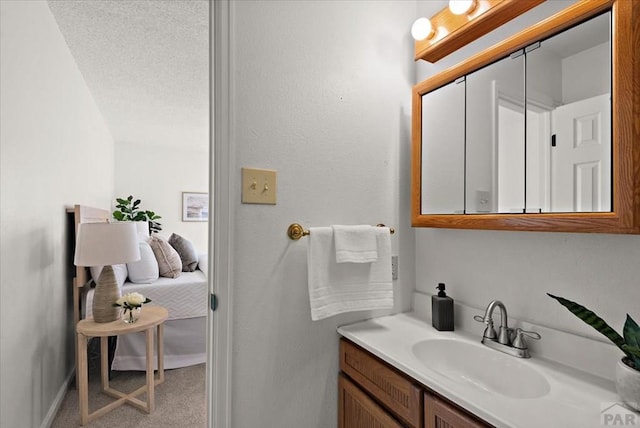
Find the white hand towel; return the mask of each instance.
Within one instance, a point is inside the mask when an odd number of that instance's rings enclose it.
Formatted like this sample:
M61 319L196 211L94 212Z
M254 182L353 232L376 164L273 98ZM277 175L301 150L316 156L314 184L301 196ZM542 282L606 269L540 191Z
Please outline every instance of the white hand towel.
M308 255L308 285L312 320L320 320L338 314L353 311L393 308L393 296L391 266L391 248L389 227L375 227L378 258L374 263L336 263L334 252L334 246L333 231L331 227L310 228Z
M375 262L378 258L377 243L375 229L377 228L369 225L356 225L352 226L332 225L334 235L336 263L368 263Z

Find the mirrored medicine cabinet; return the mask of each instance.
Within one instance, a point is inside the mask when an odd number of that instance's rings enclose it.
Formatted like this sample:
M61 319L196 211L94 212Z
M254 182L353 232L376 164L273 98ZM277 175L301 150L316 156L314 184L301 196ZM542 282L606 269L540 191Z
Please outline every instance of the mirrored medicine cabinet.
M640 18L640 5L624 0L591 0L581 1L493 47L415 86L413 94L412 209L412 226L453 228L616 233L640 233L640 126L638 122L638 31L631 23Z

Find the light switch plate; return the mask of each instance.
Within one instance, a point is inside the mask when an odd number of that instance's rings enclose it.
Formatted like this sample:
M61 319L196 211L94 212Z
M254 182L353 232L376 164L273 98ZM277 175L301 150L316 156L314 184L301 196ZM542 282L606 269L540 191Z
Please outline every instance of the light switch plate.
M276 171L274 170L247 168L242 168L242 203L249 204L267 204L276 205L276 192L277 188L276 175Z

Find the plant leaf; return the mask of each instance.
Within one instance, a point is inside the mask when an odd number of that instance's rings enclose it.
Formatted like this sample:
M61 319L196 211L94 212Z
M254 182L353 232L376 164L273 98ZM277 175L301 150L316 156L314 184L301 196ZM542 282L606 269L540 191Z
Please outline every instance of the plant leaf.
M630 355L622 348L625 343L623 337L607 324L603 319L587 308L579 304L564 298L547 293L547 295L555 299L556 300L579 318L602 334L610 340L624 352L628 355Z
M623 328L623 334L624 340L626 345L631 348L640 349L640 328L637 323L633 320L629 314L627 314L626 322ZM640 358L640 354L636 354L628 350L627 351L635 356L634 361L639 358ZM640 365L636 364L639 368Z
M113 214L113 216L116 220L121 221L123 220L124 216L122 212L118 211L114 211Z
M127 200L119 198L116 198L117 203L123 205L127 204Z
M632 346L626 344L622 346L623 352L624 350L627 355L633 362L636 369L640 370L640 348Z
M639 358L640 358L640 348L628 345L629 344L626 344L622 346L623 350L624 350L630 354L631 354Z

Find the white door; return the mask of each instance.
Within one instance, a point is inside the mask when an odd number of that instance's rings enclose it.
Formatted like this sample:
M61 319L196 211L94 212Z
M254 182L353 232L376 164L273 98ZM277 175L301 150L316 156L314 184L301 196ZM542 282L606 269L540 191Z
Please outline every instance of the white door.
M555 145L551 150L551 212L582 212L611 211L611 117L610 94L605 94L558 107L553 113L553 125L555 129Z

